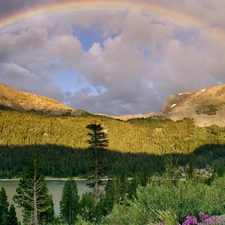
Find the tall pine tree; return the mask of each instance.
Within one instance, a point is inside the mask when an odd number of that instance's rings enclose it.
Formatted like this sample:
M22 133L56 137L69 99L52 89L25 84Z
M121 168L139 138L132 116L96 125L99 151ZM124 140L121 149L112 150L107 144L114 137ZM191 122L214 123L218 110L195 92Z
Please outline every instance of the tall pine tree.
M8 225L8 209L9 205L8 200L5 189L2 187L0 191L0 224L3 225Z
M99 187L102 183L101 178L103 177L104 173L105 164L104 161L104 157L105 149L108 145L107 135L106 134L100 124L99 124L93 123L95 124L90 124L85 127L91 131L87 135L91 137L87 141L90 146L89 148L90 150L90 168L93 173L90 177L90 181L87 185L91 188L93 188L94 198L94 207L96 208L98 204L99 198L99 191L100 193Z
M48 190L44 175L43 176L41 165L38 157L35 156L28 167L26 172L20 180L18 188L16 190L17 194L13 198L15 202L18 206L23 208L23 220L24 224L32 224L37 225L43 222L50 223L54 220L54 212L52 196L48 192Z
M11 204L9 209L8 216L8 225L18 225L18 223L19 225L18 220L16 216L16 212L15 208L13 204Z
M73 178L69 178L65 183L62 193L60 204L60 216L63 220L64 221L70 225L74 224L77 218L77 216L79 212L79 198L78 191L76 183Z

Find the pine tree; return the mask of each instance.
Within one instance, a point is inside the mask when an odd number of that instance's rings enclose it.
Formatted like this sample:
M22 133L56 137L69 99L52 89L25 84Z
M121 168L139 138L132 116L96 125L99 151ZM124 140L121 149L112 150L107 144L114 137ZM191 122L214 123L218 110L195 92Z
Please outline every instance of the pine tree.
M118 191L119 193L118 186L118 182L116 177L112 178L114 179L110 179L108 180L106 185L104 189L105 193L105 209L106 215L110 213L111 212L114 205L118 199L119 194Z
M95 217L94 210L94 206L93 201L94 203L94 197L92 192L86 192L82 194L80 202L80 214L85 221L93 221Z
M2 187L0 191L0 224L2 225L6 225L8 224L7 220L8 222L8 209L9 205L8 200L5 189Z
M44 175L42 174L42 170L39 159L36 155L28 167L26 172L20 180L18 188L16 190L17 194L13 198L15 202L18 206L23 208L23 216L24 224L32 224L37 225L43 222L49 222L53 221L54 217L54 213L52 196L48 194L48 190Z
M76 183L73 178L69 178L66 182L63 189L60 204L60 216L63 220L64 221L68 223L69 225L74 224L77 218L77 216L79 212L79 198L78 191Z
M104 169L106 165L104 163L104 155L105 149L108 145L107 135L106 134L100 124L90 124L85 127L91 131L88 134L90 137L89 141L88 139L87 141L90 146L89 148L91 153L90 160L90 169L92 170L93 174L90 178L91 182L87 184L90 188L93 188L94 198L94 207L96 208L98 204L99 198L99 187L102 183L101 178L103 177L104 173Z
M11 204L9 209L8 216L8 225L18 225L19 224L18 221L16 214L16 212L15 208L13 204Z

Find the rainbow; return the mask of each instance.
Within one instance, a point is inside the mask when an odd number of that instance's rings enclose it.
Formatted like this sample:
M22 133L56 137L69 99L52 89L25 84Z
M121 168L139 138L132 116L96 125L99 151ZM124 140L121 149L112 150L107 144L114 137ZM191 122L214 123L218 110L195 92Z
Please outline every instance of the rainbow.
M187 26L191 25L203 29L210 31L212 35L217 37L224 41L225 39L225 31L219 28L215 28L207 22L193 15L188 14L171 8L166 7L162 5L154 3L150 3L144 0L143 1L127 0L90 0L73 0L68 1L61 1L56 3L52 3L43 5L24 11L20 11L10 15L0 18L0 29L4 28L4 27L24 19L43 14L49 12L53 12L71 11L78 12L101 11L113 11L111 10L119 11L128 10L132 11L139 10L144 10L144 12L155 16L159 19L175 24L182 26Z

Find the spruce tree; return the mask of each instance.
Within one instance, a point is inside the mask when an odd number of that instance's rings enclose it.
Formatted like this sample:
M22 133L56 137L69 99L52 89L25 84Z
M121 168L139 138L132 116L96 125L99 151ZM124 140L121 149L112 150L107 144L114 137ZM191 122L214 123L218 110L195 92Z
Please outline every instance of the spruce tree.
M16 214L16 212L15 208L13 204L11 204L9 209L8 216L8 225L18 225L19 224L18 221Z
M95 218L94 210L94 206L93 201L94 203L94 197L92 192L86 192L82 194L80 202L80 214L85 221L93 221Z
M9 205L8 200L5 189L2 187L0 191L0 224L3 225L7 225L8 223L8 209Z
M91 154L90 155L90 162L89 166L91 170L93 173L89 178L90 182L87 185L91 188L93 188L94 198L94 207L96 208L98 204L99 198L99 187L102 183L101 178L103 177L104 173L105 164L104 161L104 155L105 149L108 145L107 135L106 134L100 124L99 124L93 123L95 124L90 124L85 127L91 131L88 134L89 137L90 135L90 139L88 140L87 141L90 146L89 149Z
M117 201L119 198L119 194L118 181L116 177L112 178L114 179L109 179L104 189L105 195L105 203L104 201L105 207L104 206L106 215L110 214L110 213L112 210L114 205Z
M20 180L18 188L16 190L17 194L13 198L18 207L22 207L23 220L24 224L32 224L37 225L43 222L52 222L54 218L54 213L52 196L48 192L48 190L44 175L43 176L41 165L38 157L35 156L28 167L26 172Z
M79 212L79 198L78 191L76 183L73 178L69 178L66 182L63 189L60 204L60 216L63 220L64 221L70 225L75 223L77 216Z

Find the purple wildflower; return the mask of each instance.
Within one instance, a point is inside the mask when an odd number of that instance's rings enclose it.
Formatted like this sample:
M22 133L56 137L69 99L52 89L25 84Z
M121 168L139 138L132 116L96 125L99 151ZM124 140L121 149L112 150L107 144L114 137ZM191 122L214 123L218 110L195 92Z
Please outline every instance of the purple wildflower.
M196 217L192 217L189 215L187 216L186 217L186 218L183 224L181 225L197 225L198 223Z
M208 215L201 211L199 214L200 217L203 223L210 224L215 221L215 217L211 216L213 217L209 217Z

